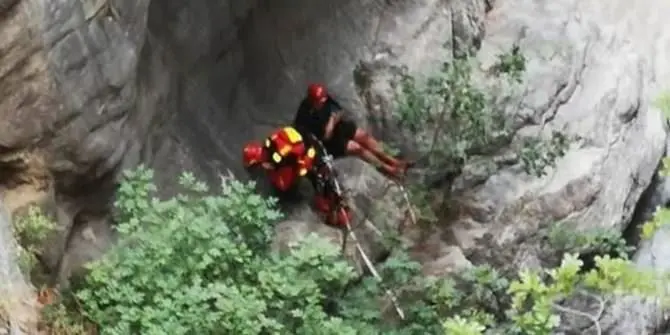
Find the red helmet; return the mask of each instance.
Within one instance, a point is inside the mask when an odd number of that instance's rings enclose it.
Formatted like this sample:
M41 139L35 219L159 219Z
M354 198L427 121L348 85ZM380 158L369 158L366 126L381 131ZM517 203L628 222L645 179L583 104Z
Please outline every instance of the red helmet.
M320 104L325 102L328 97L328 94L326 88L322 85L313 83L308 86L307 92L307 96L311 103L317 105L315 104Z
M255 164L262 162L263 158L263 147L260 142L253 141L244 146L243 152L243 163L245 167L249 167Z

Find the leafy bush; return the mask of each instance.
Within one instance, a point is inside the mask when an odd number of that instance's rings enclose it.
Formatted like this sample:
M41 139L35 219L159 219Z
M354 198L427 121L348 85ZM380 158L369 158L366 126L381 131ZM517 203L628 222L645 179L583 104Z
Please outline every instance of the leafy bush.
M564 223L553 226L549 233L549 241L553 248L559 252L563 253L568 252L581 254L586 253L606 254L615 255L614 257L627 258L634 248L627 244L626 240L622 237L621 231L613 229L597 228L582 232L576 230L574 226Z
M325 334L383 334L388 335L461 334L519 334L548 335L559 323L561 313L586 313L568 308L561 302L577 294L630 293L645 296L660 296L656 283L666 277L636 270L630 260L596 256L596 267L584 272L576 255L566 255L560 268L538 272L522 272L516 277L509 277L488 266L478 266L446 278L423 277L420 273L421 266L402 251L394 253L379 269L387 287L395 288L407 319L393 321L392 311L383 298L384 288L371 277L358 278L351 266L341 258L338 247L310 235L282 255L270 249L273 232L272 223L281 217L273 200L254 194L252 185L233 181L223 183L220 195L206 195L207 188L187 173L180 180L186 193L166 201L152 198L151 170L141 169L135 172L128 172L118 194L118 229L123 241L104 258L90 265L91 271L77 294L85 316L98 325L102 334Z
M641 233L643 238L648 239L652 237L655 233L657 231L664 226L670 224L670 208L658 206L655 211L652 219L647 222L642 226ZM660 109L667 124L670 119L670 92L666 92L660 95L655 102L655 106ZM670 177L670 156L667 156L662 159L659 175L665 178Z
M663 290L659 291L659 284L670 279L667 274L657 274L652 271L637 269L633 263L625 259L596 256L596 268L586 272L582 271L583 262L574 254L566 254L560 267L553 269L538 271L522 271L517 279L510 283L507 293L511 298L511 303L504 312L506 318L502 320L494 318L491 314L481 313L474 316L463 314L448 318L444 325L445 334L518 334L549 335L561 324L561 316L568 315L590 318L595 328L600 329L597 313L589 314L589 311L580 311L565 306L560 303L578 295L594 298L604 307L605 295L614 294L631 294L651 298L661 298L667 303L667 296Z
M123 242L104 258L90 265L91 271L77 295L86 315L99 326L103 334L261 334L268 333L291 334L410 334L439 333L442 317L421 298L407 313L410 321L396 326L387 325L379 303L384 289L372 278L363 278L358 285L352 285L357 276L352 267L340 256L338 248L314 236L308 236L285 254L274 253L269 247L273 231L272 222L282 217L275 209L275 202L253 193L253 185L231 180L223 184L223 194L215 196L205 195L206 187L187 173L179 180L188 193L166 201L155 200L151 195L156 189L151 182L151 170L141 169L128 173L118 192L119 223L117 228ZM427 292L428 281L416 281L420 266L401 253L388 260L379 270L387 280L386 284L395 287L412 283L423 288L420 292Z
M416 149L428 162L429 167L437 169L459 169L453 165L461 165L473 156L494 152L510 141L515 131L511 115L506 115L497 100L499 97L486 91L475 83L474 76L475 59L471 58L459 58L443 64L439 71L421 82L405 72L401 77L399 83L400 91L397 97L396 117L402 127L408 129L415 139ZM543 177L545 168L554 164L556 160L564 154L570 141L560 133L554 132L549 140L531 137L524 140L519 156L522 166L527 173ZM488 71L495 76L490 81L503 81L509 86L521 83L526 60L516 45L510 52L498 56L498 62Z
M47 217L39 207L34 206L29 207L26 215L17 217L12 223L13 232L19 242L19 247L17 250L19 266L26 275L29 275L38 263L37 256L41 247L50 233L56 230L57 226L51 219Z
M42 318L40 328L47 331L48 334L61 335L82 335L95 334L95 325L90 324L81 314L77 313L74 307L70 309L68 308L69 304L66 304L61 301L56 301L43 307L41 313Z
M272 200L254 194L252 185L231 181L223 184L223 194L216 196L203 195L207 188L188 174L183 175L179 183L190 193L164 202L152 197L151 171L142 169L135 173L127 173L127 180L119 190L117 205L121 213L118 229L125 243L92 267L86 286L78 295L91 319L98 323L105 334L214 334L258 334L262 332L306 334L341 334L342 321L325 313L321 305L324 297L341 289L353 275L352 270L339 257L339 250L313 237L294 247L288 255L280 256L269 250L273 230L271 223L281 217Z

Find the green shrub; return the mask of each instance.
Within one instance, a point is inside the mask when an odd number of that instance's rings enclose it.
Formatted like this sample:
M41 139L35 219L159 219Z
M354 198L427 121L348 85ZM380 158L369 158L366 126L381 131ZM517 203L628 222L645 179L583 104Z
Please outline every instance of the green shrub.
M446 168L458 170L454 165L463 165L470 157L495 152L511 141L514 131L513 116L506 115L497 95L486 91L474 82L474 69L477 65L474 57L455 59L449 62L445 62L439 70L421 82L406 72L402 74L399 83L400 91L397 97L397 106L395 116L402 127L409 130L415 139L416 150L427 159L429 168L442 170ZM567 137L555 131L550 138L531 137L524 139L518 157L525 172L541 177L546 174L545 168L554 164L557 159L564 155L569 143ZM507 53L498 56L498 61L488 72L494 76L486 79L493 83L505 83L497 85L512 87L521 83L526 61L519 48L515 46Z
M634 248L627 244L626 240L622 237L621 231L614 229L597 228L581 232L576 230L573 225L563 223L553 226L548 235L551 246L556 250L562 253L586 253L611 254L616 255L616 257L627 258Z
M574 255L566 255L560 268L538 272L522 272L515 278L505 276L489 266L478 266L443 279L421 276L421 266L400 249L379 267L385 286L397 290L407 319L393 321L392 310L384 299L384 288L371 277L358 278L353 269L340 255L338 247L310 235L281 255L269 248L273 235L273 222L281 218L273 200L256 195L251 184L229 181L223 184L223 192L218 195L205 195L206 187L187 174L180 179L186 193L166 201L154 199L150 170L141 169L127 174L118 194L120 245L99 261L90 266L91 271L77 294L84 314L99 327L101 334L369 334L399 335L450 334L517 334L548 335L557 327L560 313L580 313L562 305L562 301L577 294L633 293L643 296L663 296L655 284L666 277L637 270L629 260L596 256L596 267L583 272L581 261Z
M254 194L252 185L231 181L224 184L222 194L215 196L205 195L206 187L186 173L179 182L189 193L164 202L152 198L151 171L141 169L135 173L128 173L126 181L119 190L117 205L120 212L118 229L124 242L104 259L92 266L85 287L78 294L89 317L102 327L102 334L259 334L263 332L303 334L340 334L347 331L339 318L326 315L321 305L325 296L341 290L353 275L352 269L340 259L338 249L312 236L294 247L288 255L273 254L269 248L273 230L272 223L281 217L272 200Z
M50 233L54 232L57 228L56 224L51 219L47 217L39 207L31 206L25 215L16 217L12 222L13 233L17 237L19 244L17 251L19 266L25 275L30 275L32 271L38 263L37 257L43 244Z

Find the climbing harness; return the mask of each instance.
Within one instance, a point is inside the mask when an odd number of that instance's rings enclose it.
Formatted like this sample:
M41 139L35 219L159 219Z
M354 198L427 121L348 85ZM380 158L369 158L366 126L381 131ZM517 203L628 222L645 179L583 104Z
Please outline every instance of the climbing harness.
M366 267L376 280L384 287L383 279L378 272L364 250L353 229L347 211L349 207L344 191L338 179L337 170L333 167L334 158L325 148L320 140L313 138L320 148L322 156L317 172L320 180L326 184L327 189L333 192L336 198L335 207L336 215L341 214L345 217L345 226L343 229L341 253L345 254L348 237L349 236L354 243ZM405 315L399 304L396 294L388 288L384 288L386 294L391 301L397 313L401 319L405 320ZM415 217L409 203L409 198L403 186L398 184L411 213L412 221Z

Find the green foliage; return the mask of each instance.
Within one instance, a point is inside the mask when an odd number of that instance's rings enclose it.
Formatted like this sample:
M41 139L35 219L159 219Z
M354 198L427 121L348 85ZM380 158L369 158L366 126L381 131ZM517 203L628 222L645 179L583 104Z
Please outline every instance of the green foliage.
M666 207L660 207L659 205L656 209L652 217L652 219L644 223L641 228L641 237L644 239L651 239L658 230L670 223L670 209Z
M400 87L395 114L401 126L410 131L415 138L416 150L427 159L430 167L437 169L465 163L471 156L494 152L510 141L514 131L511 117L506 115L496 101L497 96L486 92L474 83L474 58L458 59L444 63L438 72L419 82L416 78L405 73L401 76ZM564 154L568 144L566 136L556 132L547 140L534 137L526 140L520 155L521 164L526 172L539 176L543 176L545 167L555 164L556 159ZM516 45L510 52L498 56L498 61L490 71L497 77L489 79L493 81L504 79L509 85L519 84L525 67L525 58Z
M650 239L662 227L670 224L670 209L662 207L657 207L652 218L652 219L641 226L641 234L643 239ZM670 118L670 92L665 92L659 96L655 102L655 105L661 110L666 121ZM659 173L660 176L665 178L670 177L670 156L667 156L662 159L661 166Z
M428 303L429 282L418 277L420 266L404 253L395 254L379 269L389 286L413 285L421 288L410 300L418 300L408 312L408 322L394 326L385 321L379 302L383 290L375 280L365 277L359 285L350 285L357 276L351 266L341 258L338 247L311 235L292 247L287 253L277 254L269 248L273 231L272 222L280 218L273 201L254 194L252 185L231 181L223 183L223 193L215 196L205 195L206 187L187 173L179 180L187 193L166 201L153 198L152 173L147 169L127 173L118 193L117 204L121 244L101 260L92 264L83 286L77 293L86 316L99 326L102 334L325 334L376 334L405 335L439 333L443 316Z
M622 258L627 258L629 254L634 248L629 246L619 230L612 229L598 228L593 229L583 232L577 231L573 225L563 223L552 226L548 234L549 242L553 248L562 253L567 252L575 253L594 252L600 254L614 254Z
M670 119L670 92L663 92L654 102L655 106L661 110L665 119Z
M231 181L224 184L222 194L215 196L205 195L206 187L186 173L179 182L191 194L164 201L151 198L151 171L141 169L135 173L129 173L119 191L117 205L120 212L118 229L125 244L91 267L91 272L87 279L87 287L78 293L88 315L102 327L102 334L161 334L222 333L239 334L280 333L313 334L317 326L321 334L340 334L342 320L326 315L321 306L323 299L331 292L338 292L354 274L339 257L338 249L312 236L283 256L272 253L269 248L273 229L271 223L281 217L274 207L274 201L254 194L252 185Z
M544 140L537 137L526 138L523 142L522 148L519 155L521 160L524 171L529 174L539 177L546 175L546 167L551 166L555 163L557 159L565 155L570 143L567 137L559 132L553 131L550 140Z
M405 188L410 202L414 206L417 214L417 220L422 223L435 223L439 220L434 210L433 210L435 194L425 187L414 185L409 185Z
M593 296L590 292L597 292L601 294L632 294L649 298L661 298L667 301L667 297L659 284L668 279L668 275L659 275L650 270L637 269L632 262L624 259L596 256L596 268L583 272L583 263L576 254L566 254L559 268L540 271L523 270L518 279L511 282L507 291L511 298L511 303L504 313L508 319L495 325L483 320L493 320L493 318L479 316L475 318L463 315L449 318L444 324L445 334L515 334L550 335L561 322L561 316L566 314L589 315L585 312L574 310L558 303L581 292Z
M439 329L441 316L434 312L409 313L413 321L406 327L390 328L384 324L378 300L383 294L382 288L372 279L364 279L362 285L346 288L356 276L352 267L341 258L339 248L314 236L307 237L285 254L278 254L269 249L273 231L272 222L280 218L273 201L254 194L252 185L231 181L223 185L223 194L215 196L203 194L206 188L187 173L180 179L188 194L165 201L154 199L151 195L156 189L151 183L151 171L141 169L127 175L118 193L119 224L117 228L123 242L103 259L93 264L84 286L77 294L87 316L100 326L102 334L189 334L193 333L206 334L378 334L381 328L385 334L426 334L425 324L433 327L432 334ZM415 280L420 267L402 254L390 259L380 270L390 285L401 285Z
M28 208L27 215L17 217L13 221L13 232L19 242L19 246L17 253L20 268L26 274L30 274L38 263L37 256L43 244L50 233L54 232L57 228L56 224L49 218L45 215L39 207L33 206Z
M92 327L87 327L85 319L80 315L67 308L65 304L59 302L44 306L41 312L43 327L49 329L49 334L60 335L87 335L92 333Z
M485 150L500 138L508 135L509 127L503 114L493 110L485 93L474 85L472 78L472 61L468 59L457 59L451 62L445 62L439 72L427 79L425 85L420 84L415 78L409 75L404 75L401 80L401 93L398 98L398 106L396 113L401 124L417 136L417 149L429 159L431 166L443 166L455 160L464 160L474 152Z
M497 56L498 60L491 70L494 74L499 75L505 74L510 76L513 81L518 83L522 83L522 75L525 71L526 67L526 57L522 54L518 45L514 45L508 53L501 54Z
M281 254L270 249L273 232L272 223L281 217L273 200L254 194L252 185L234 181L223 182L221 194L209 195L205 186L188 173L179 180L185 191L180 196L164 201L153 198L152 172L142 168L128 173L118 192L118 229L122 242L100 261L93 263L83 286L76 294L85 315L98 326L101 334L327 334L414 335L435 334L546 335L555 329L564 313L575 312L559 303L579 292L630 293L645 296L661 296L656 285L662 277L635 269L631 262L620 258L596 257L594 269L586 270L576 255L567 254L559 268L539 272L525 271L516 278L505 276L489 266L477 266L446 278L423 277L420 264L411 260L406 252L395 252L378 268L385 285L397 291L407 319L389 323L391 311L384 299L384 288L371 277L359 278L351 266L339 255L339 248L313 235L308 236ZM578 245L593 245L609 238L585 237L569 242ZM75 327L80 323L67 322L69 316L62 316L64 325Z

